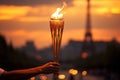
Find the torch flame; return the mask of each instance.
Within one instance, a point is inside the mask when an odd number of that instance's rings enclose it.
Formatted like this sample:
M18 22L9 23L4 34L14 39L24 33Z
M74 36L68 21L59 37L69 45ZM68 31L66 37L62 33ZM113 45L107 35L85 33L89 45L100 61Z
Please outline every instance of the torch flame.
M62 19L63 17L63 15L64 14L60 13L64 8L66 5L66 3L64 1L63 4L62 8L57 8L56 12L53 13L51 17L51 19Z

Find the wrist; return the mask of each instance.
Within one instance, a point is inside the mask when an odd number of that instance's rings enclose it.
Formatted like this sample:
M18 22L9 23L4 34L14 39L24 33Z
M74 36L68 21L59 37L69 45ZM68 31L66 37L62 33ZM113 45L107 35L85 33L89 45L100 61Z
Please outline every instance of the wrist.
M37 70L40 75L42 73L42 69L39 69Z

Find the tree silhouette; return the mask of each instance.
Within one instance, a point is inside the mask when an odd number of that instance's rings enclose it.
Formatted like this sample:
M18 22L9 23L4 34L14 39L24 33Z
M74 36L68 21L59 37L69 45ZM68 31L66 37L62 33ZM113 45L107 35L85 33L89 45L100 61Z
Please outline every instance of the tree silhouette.
M32 58L26 57L28 56L24 53L17 51L19 50L14 49L13 44L12 46L12 42L10 45L8 45L4 36L2 35L0 35L0 67L5 69L8 70L19 69L33 67L41 64L40 63L40 62Z

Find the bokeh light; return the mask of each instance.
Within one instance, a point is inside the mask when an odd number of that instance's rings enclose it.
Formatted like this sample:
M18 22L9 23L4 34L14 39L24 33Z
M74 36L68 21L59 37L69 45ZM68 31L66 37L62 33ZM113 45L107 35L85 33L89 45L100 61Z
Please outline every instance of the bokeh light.
M58 77L60 79L65 79L67 77L63 74L59 74Z
M86 76L87 75L87 71L82 71L82 76Z
M40 75L40 80L47 80L47 76L43 75L41 77Z
M35 77L31 77L30 80L35 80Z
M70 69L69 72L71 75L77 75L78 74L78 70L72 69Z
M88 53L87 52L83 52L81 56L84 60L85 59L88 57Z

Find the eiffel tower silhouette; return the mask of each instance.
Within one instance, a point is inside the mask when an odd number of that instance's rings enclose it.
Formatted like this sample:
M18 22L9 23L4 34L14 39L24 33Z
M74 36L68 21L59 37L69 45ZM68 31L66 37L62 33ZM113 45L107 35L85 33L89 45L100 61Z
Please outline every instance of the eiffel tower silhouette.
M90 16L91 18L90 7L90 0L87 0L87 7L86 20L86 29L85 36L82 46L81 52L81 56L82 58L86 58L90 56L95 54L95 48L92 36L91 29L92 29L91 26L91 21Z

